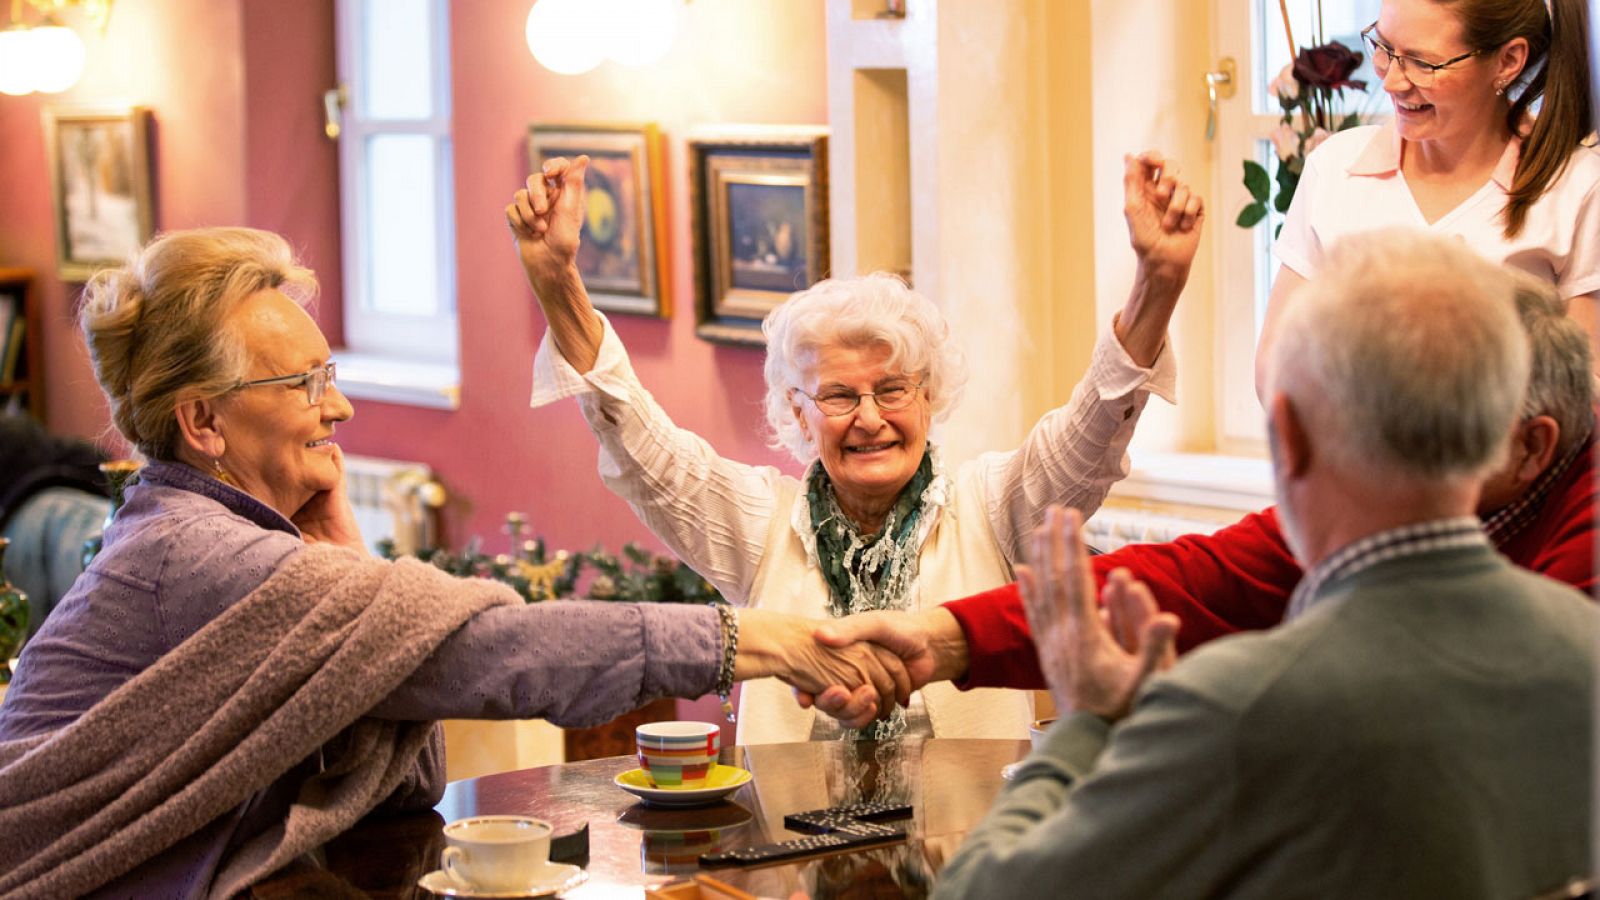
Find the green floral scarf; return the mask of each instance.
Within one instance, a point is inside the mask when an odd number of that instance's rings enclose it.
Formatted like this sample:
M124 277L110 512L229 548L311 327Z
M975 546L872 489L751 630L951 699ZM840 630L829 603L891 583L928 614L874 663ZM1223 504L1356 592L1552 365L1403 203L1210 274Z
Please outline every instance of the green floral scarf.
M820 461L813 465L807 477L807 499L819 563L829 588L830 612L835 618L869 610L908 609L911 585L917 578L919 550L915 541L924 510L924 494L933 480L932 450L930 446L909 483L904 487L878 533L864 536L838 506L832 484ZM876 740L895 736L905 731L904 709L896 709L894 716L857 731L846 730L847 737Z

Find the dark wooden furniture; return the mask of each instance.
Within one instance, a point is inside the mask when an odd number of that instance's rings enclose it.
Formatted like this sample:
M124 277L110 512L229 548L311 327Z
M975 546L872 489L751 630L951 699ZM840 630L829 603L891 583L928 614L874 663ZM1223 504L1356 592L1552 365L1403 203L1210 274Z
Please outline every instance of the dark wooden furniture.
M526 814L550 820L561 834L589 825L588 882L565 895L573 899L644 896L645 889L689 878L698 871L697 854L797 838L781 824L785 814L864 800L892 799L914 805L908 842L756 869L716 868L715 877L760 896L787 897L800 890L814 897L923 897L968 830L981 819L1003 784L1001 768L1027 754L1029 742L949 739L907 739L893 742L819 742L724 748L722 762L750 768L756 778L723 803L702 809L662 810L643 806L611 783L615 775L637 765L632 757L617 757L524 770L455 782L432 814L365 821L324 848L324 867L296 866L255 887L255 897L415 898L432 896L415 886L418 879L438 865L444 822L476 814Z
M633 751L635 731L638 725L654 722L669 721L677 718L676 700L672 698L662 698L597 727L563 729L564 759L573 762L628 754Z
M39 314L34 286L35 274L30 268L0 267L0 294L20 300L20 311L24 324L21 348L14 372L9 379L4 369L6 348L11 338L11 334L0 334L0 414L11 408L15 398L20 400L23 407L39 421L44 421L42 338Z

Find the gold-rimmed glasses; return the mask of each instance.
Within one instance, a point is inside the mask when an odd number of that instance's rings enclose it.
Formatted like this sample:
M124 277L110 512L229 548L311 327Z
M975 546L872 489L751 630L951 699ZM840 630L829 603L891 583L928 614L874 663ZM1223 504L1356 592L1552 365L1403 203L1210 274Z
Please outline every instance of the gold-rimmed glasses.
M871 397L878 408L885 411L900 411L911 405L923 383L906 381L894 381L886 384L876 391L860 393L841 387L828 387L814 395L799 388L792 389L811 400L820 412L829 417L848 415L856 410L863 398Z

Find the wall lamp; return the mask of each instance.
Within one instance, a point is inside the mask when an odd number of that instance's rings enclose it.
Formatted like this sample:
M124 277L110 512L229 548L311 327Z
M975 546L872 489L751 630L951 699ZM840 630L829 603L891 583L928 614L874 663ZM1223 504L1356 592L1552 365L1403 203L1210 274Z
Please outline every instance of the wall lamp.
M559 74L574 75L589 71L607 60L630 66L643 66L659 61L669 50L677 31L680 8L689 0L536 0L528 16L525 35L531 53L540 64Z
M68 7L80 8L103 33L110 15L113 0L11 0L9 26L0 31L0 93L19 96L37 91L43 93L61 93L76 84L83 72L86 54L82 39L72 29L62 25L60 13ZM23 20L24 7L32 10L38 20L32 26Z

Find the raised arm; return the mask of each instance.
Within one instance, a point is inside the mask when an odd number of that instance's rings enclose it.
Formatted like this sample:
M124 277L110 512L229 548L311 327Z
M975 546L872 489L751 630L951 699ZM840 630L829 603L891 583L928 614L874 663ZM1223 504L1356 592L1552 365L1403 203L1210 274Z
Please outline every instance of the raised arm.
M1175 176L1172 165L1156 151L1126 158L1124 175L1125 215L1130 241L1138 260L1134 285L1113 329L1130 358L1140 367L1152 367L1165 342L1167 329L1177 300L1186 283L1198 245L1204 213L1203 200Z
M519 190L504 212L529 283L533 289L559 352L581 374L594 367L604 330L592 306L577 268L576 259L585 212L584 181L589 159L580 155L576 160L554 159L546 161L541 172L528 176L525 189Z
M599 473L609 489L629 503L644 524L680 558L716 586L732 603L743 604L757 568L774 510L776 471L725 460L702 438L676 425L635 376L625 349L605 319L593 309L575 263L585 208L584 180L588 159L580 156L576 160L552 159L518 191L504 212L523 268L549 326L534 363L533 407L575 396L600 445Z
M1016 452L981 457L975 464L998 545L1012 563L1020 557L1024 536L1040 523L1045 506L1055 502L1089 514L1097 509L1112 485L1126 474L1126 449L1145 403L1152 391L1172 401L1175 377L1172 357L1165 349L1167 327L1196 251L1204 215L1203 204L1176 176L1170 164L1156 153L1127 158L1124 174L1125 212L1130 241L1138 259L1138 271L1125 306L1097 343L1087 372L1066 404L1041 417Z

